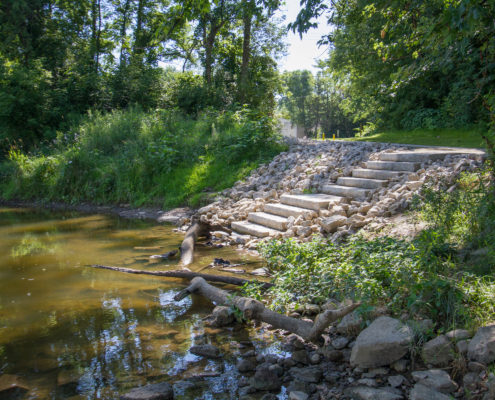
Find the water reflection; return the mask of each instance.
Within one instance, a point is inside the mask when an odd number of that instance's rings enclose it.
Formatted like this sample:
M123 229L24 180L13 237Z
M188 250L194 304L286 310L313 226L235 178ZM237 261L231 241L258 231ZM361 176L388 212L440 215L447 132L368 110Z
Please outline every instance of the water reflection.
M174 268L176 261L149 262L150 255L176 249L183 237L173 233L171 227L154 226L142 221L129 221L102 216L83 216L72 213L58 214L12 209L0 209L0 376L5 381L23 379L24 399L116 399L120 393L145 383L165 381L176 383L177 398L237 399L235 382L239 378L234 368L232 338L248 340L248 332L214 331L204 328L202 319L213 307L196 296L176 302L172 299L182 287L179 280L168 280L144 276L129 275L84 267L92 263L129 266L133 268ZM199 248L200 256L194 268L203 268L219 255L236 263L250 261L248 256L229 249ZM212 343L222 348L227 356L219 361L206 360L188 353L190 346L200 343Z

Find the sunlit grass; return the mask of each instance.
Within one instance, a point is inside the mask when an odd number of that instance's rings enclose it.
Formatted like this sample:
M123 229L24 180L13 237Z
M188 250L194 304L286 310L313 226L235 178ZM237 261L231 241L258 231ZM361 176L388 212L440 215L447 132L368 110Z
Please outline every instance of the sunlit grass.
M419 145L456 147L477 148L484 148L485 144L482 139L481 135L477 129L438 129L436 130L393 131L382 132L362 137L347 138L341 140L352 141L363 141L376 142Z

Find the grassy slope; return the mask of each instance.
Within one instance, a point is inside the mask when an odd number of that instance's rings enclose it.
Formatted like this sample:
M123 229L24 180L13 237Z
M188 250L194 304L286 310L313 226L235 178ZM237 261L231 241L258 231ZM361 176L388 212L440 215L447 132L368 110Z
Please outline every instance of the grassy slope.
M475 129L440 129L436 130L393 131L382 132L363 137L357 137L342 140L357 141L384 142L387 143L410 144L419 145L444 146L453 147L479 148L483 148L484 144L480 135Z
M153 205L169 208L182 205L196 206L209 201L209 194L232 186L236 181L243 178L260 163L269 160L285 147L272 140L269 121L242 114L207 115L195 119L167 110L145 113L135 108L103 115L91 115L68 132L59 133L57 142L39 154L26 154L13 149L7 160L0 164L0 197L6 199L61 201L69 203L89 202L95 204L130 204L134 206ZM213 124L217 134L211 135Z

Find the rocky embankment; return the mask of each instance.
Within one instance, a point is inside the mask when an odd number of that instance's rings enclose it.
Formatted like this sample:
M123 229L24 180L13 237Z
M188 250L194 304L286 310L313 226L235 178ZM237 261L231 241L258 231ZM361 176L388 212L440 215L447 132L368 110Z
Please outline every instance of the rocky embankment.
M244 181L239 181L232 188L222 191L213 203L201 208L198 212L202 221L215 225L219 225L229 228L233 222L247 220L249 213L263 211L267 203L280 203L280 196L289 194L319 193L326 185L335 183L339 178L351 176L353 170L363 166L365 162L379 160L382 154L406 150L410 147L379 143L301 141L291 145L289 150L276 156L269 164L262 165L251 173ZM289 216L287 228L284 232L271 231L269 238L293 237L300 241L309 241L312 234L322 234L336 240L353 233L372 222L375 230L387 224L389 218L400 213L409 206L413 197L426 182L436 185L440 182L449 187L461 171L477 169L481 164L480 158L475 155L454 153L441 160L428 160L419 164L416 171L395 176L387 180L387 185L373 191L371 195L357 202L350 198L338 203L330 203L328 207L318 210L309 210L296 217ZM229 244L237 244L241 247L254 248L260 238L236 233L214 232L216 240ZM180 222L186 230L190 219L184 217Z
M422 339L432 328L434 324L432 320L412 321L396 319L386 315L376 315L369 320L365 320L355 312L346 316L324 335L325 343L319 346L302 341L298 336L284 331L276 331L282 342L282 352L275 354L257 353L250 343L241 344L236 367L239 374L238 385L238 398L244 400L287 398L293 400L328 400L332 399L359 400L430 400L467 399L489 400L495 398L495 375L490 367L495 360L495 325L485 326L474 333L459 329L448 332L424 343ZM167 396L155 398L174 399L174 386L163 383L142 388L123 396L122 399L152 399L158 389ZM227 307L216 307L209 322L218 328L232 325L234 320ZM207 359L216 360L223 358L221 350L210 344L200 344L191 347L190 352ZM318 306L306 307L306 312L314 315L319 311ZM343 306L331 301L323 307L338 307Z

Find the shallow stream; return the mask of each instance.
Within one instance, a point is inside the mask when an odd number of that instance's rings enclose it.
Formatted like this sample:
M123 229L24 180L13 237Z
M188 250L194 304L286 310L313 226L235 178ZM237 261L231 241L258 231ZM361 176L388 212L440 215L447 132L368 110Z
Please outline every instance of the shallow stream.
M254 348L259 352L276 350L276 345L271 346L269 335L254 329L222 330L205 327L202 320L214 307L206 300L196 295L177 303L172 298L187 283L180 280L122 273L86 267L94 263L143 269L174 269L178 261L150 261L150 255L165 253L178 247L184 236L173 232L173 227L134 220L126 220L104 215L84 215L70 212L56 213L26 209L0 208L0 398L6 398L5 386L16 381L21 389L15 393L22 399L116 399L120 394L143 384L166 381L173 384L177 399L237 399L237 381L239 376L234 367L238 353ZM235 263L247 263L243 268L254 269L260 266L257 259L231 248L216 249L199 245L192 270L205 269L215 257L221 257ZM221 348L225 356L217 362L192 355L188 350L193 344L211 343ZM209 269L204 272L216 273Z

